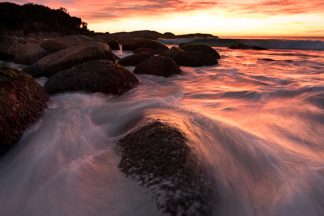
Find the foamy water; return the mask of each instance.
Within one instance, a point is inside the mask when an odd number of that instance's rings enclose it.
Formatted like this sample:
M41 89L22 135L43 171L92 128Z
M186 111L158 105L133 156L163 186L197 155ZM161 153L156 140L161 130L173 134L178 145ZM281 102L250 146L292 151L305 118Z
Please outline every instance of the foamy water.
M27 130L19 144L0 159L0 215L12 216L73 215L107 215L112 216L123 215L161 215L150 195L149 191L119 171L117 166L121 157L116 150L116 141L132 128L143 118L158 118L174 122L183 130L189 139L189 143L202 160L211 164L209 172L216 178L215 190L218 194L213 215L217 216L256 215L290 216L302 215L319 216L324 214L324 52L294 50L270 50L260 51L218 49L222 57L219 66L195 68L183 67L184 75L167 78L144 75L137 75L141 85L120 97L116 97L99 94L74 93L60 94L52 97L48 108L39 122ZM130 53L117 52L118 55L126 55ZM39 83L44 83L45 79L39 79Z

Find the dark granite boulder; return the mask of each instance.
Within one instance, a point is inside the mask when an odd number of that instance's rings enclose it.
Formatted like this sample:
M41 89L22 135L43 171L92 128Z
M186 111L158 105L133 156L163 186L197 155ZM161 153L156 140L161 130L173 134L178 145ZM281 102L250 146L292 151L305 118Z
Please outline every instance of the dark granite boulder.
M178 65L182 66L186 66L197 67L206 66L217 65L218 63L218 58L215 56L207 52L201 51L185 51L181 49L176 47L172 47L167 53L167 57L168 56L174 60Z
M21 39L21 40L15 37L5 36L1 36L0 39L0 59L9 60L16 62L14 63L27 64L32 64L32 63L48 54L46 50L41 47L36 39L31 38Z
M125 66L136 66L140 63L146 60L154 55L154 54L148 52L145 52L141 53L135 53L137 54L127 56L123 58L118 61L119 64Z
M179 47L183 50L186 51L201 51L209 53L214 56L218 58L219 59L220 59L220 55L219 54L216 50L211 47L207 45L199 44L183 44Z
M156 49L164 50L168 50L168 48L164 45L156 41L151 40L147 39L130 39L122 42L122 49L126 51L132 51L141 48L148 48L152 50L158 50Z
M65 92L77 91L96 92L100 92L108 94L120 95L135 87L138 83L137 79L134 75L124 68L119 65L107 60L93 60L73 67L69 69L59 72L50 77L45 84L45 88L49 94L53 94Z
M91 38L81 35L71 35L73 36L68 36L53 38L46 40L45 40L39 45L42 47L50 53L59 51L60 50L75 46L93 41Z
M110 48L107 44L98 42L89 42L91 43L86 43L76 46L67 48L51 54L40 59L31 66L23 69L28 73L35 77L46 76L50 76L62 70L64 70L74 66L90 60L103 59L114 61L119 58L112 53Z
M153 121L129 133L118 141L118 145L121 156L119 167L126 175L140 182L141 185L148 188L152 193L153 198L156 200L158 208L168 215L204 216L211 215L211 210L214 197L214 180L209 176L205 165L199 162L193 150L188 145L186 135L174 126L160 121Z
M45 90L29 75L6 67L0 66L0 155L2 154L14 145L20 138L26 128L27 128L37 121L41 116L44 110L47 106L46 103L49 99Z
M179 67L171 58L163 56L153 56L137 65L134 71L135 74L148 74L167 77L176 74L181 74L182 71L181 71Z

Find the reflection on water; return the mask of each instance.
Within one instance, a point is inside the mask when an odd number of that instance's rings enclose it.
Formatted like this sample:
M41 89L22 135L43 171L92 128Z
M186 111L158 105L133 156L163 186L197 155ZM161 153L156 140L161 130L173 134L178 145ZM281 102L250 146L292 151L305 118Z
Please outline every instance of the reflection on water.
M231 50L220 48L222 59L217 67L183 68L185 75L168 78L138 75L141 83L137 88L118 98L97 94L71 93L54 96L41 120L26 132L19 145L0 159L0 215L154 215L161 215L156 208L147 191L118 171L119 156L115 148L115 142L142 118L157 118L175 122L189 138L189 144L197 153L202 161L211 164L210 171L217 181L217 189L219 196L215 203L214 215L324 215L324 74L324 52L279 50L254 51L250 50Z

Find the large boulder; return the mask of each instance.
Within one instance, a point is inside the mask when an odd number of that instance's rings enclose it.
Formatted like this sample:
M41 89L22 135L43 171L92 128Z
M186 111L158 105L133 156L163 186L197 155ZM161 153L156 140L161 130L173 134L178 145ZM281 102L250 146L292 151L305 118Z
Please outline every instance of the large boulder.
M148 74L167 77L176 74L181 74L182 71L181 71L179 66L170 58L169 57L161 56L156 55L151 57L137 65L134 71L135 74Z
M148 52L141 52L143 53L138 53L131 55L127 56L123 58L118 61L119 64L125 66L136 66L142 62L153 56L155 54Z
M180 45L180 48L185 51L201 51L209 53L214 56L218 58L219 59L220 59L220 55L219 54L216 50L211 47L207 45L201 44L184 44Z
M153 121L129 133L118 141L118 146L121 156L121 160L119 164L120 170L133 179L140 182L141 185L147 188L153 193L152 196L156 201L159 209L168 215L183 215L192 216L199 215L204 216L211 215L212 204L214 197L214 188L213 179L209 176L205 165L198 161L197 157L194 151L188 146L185 134L176 127L170 124L159 121Z
M59 72L50 77L45 84L45 88L49 94L54 94L64 92L77 91L96 92L100 92L108 94L120 95L135 87L138 83L137 79L134 75L124 68L119 65L107 60L93 60L73 67L69 69Z
M140 48L148 48L152 50L168 50L168 47L156 41L151 40L147 39L130 39L122 42L122 49L126 51L131 51L136 50Z
M100 59L104 59L114 61L119 58L112 53L110 48L107 44L98 42L91 42L89 43L85 43L74 47L70 47L51 54L40 59L31 66L24 69L28 73L29 73L35 77L46 76L50 76L58 72L90 60Z
M0 155L7 151L10 148L19 140L25 129L30 126L38 120L47 106L46 103L49 99L47 93L30 75L6 67L0 66Z
M167 56L168 56L174 60L178 65L183 66L198 67L205 66L209 66L218 64L218 57L207 52L203 51L185 51L180 48L174 47L173 47L167 52Z
M20 40L18 38L6 36L1 36L0 39L0 59L9 60L22 64L32 64L32 63L48 54L47 51L40 46L37 40L30 39L26 39Z
M68 36L53 38L46 40L45 40L39 45L48 51L49 52L56 52L60 50L75 46L93 41L91 38L81 35L71 35L73 36Z

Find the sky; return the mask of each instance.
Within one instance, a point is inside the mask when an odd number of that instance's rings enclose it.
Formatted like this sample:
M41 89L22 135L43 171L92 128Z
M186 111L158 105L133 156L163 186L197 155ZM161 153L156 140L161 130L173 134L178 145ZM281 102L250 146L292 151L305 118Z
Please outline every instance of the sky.
M23 0L16 0L11 2L22 4L31 2L48 6L52 8L58 8L62 7L66 8L71 15L79 17L84 21L88 23L88 29L100 32L111 32L142 30L147 29L162 32L172 32L176 34L194 33L196 32L205 33L209 33L220 36L283 36L300 37L305 36L324 37L324 0L217 0L213 1L207 0L140 0L136 1L132 0L58 0L54 1L46 0L27 1Z

